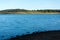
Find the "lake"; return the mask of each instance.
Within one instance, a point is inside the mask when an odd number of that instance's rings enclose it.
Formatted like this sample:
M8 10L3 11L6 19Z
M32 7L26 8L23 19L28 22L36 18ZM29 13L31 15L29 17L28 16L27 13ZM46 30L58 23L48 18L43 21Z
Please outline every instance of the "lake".
M21 35L34 32L41 31L39 32L45 31L56 30L60 30L60 14L0 14L0 40L3 40L11 37L15 37L17 35Z

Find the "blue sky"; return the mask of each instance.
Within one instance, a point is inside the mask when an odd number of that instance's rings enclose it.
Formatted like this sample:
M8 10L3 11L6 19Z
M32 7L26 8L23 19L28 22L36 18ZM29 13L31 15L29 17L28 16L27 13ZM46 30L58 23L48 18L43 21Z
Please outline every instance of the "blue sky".
M14 9L18 8L23 9L60 9L60 0L0 0L0 10L9 9Z

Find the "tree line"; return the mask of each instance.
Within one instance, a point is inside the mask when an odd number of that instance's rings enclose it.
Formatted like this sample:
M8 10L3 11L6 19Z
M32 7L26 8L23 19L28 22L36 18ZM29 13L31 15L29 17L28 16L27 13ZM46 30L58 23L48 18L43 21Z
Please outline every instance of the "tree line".
M60 10L32 10L20 9L6 9L8 10L4 10L0 11L1 12L31 12L29 11L34 12L60 12Z

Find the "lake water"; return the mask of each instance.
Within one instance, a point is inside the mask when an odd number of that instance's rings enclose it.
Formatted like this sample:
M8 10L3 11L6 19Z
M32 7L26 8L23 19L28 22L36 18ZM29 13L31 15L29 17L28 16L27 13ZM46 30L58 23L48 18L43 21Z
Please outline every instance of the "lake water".
M0 40L3 40L8 38L13 37L17 35L22 35L27 33L31 33L36 31L40 31L40 32L44 31L55 30L60 30L60 15L58 14L7 14L3 15L5 14L0 14Z

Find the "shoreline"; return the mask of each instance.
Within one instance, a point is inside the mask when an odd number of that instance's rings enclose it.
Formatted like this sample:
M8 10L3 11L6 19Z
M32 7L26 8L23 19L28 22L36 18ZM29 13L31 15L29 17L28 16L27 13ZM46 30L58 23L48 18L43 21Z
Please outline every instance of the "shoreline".
M17 35L17 36L12 38L12 37L8 40L58 40L59 39L60 40L60 30L55 30L53 31L41 32L34 32L31 34L23 35L21 36Z
M38 10L33 10L21 9L4 9L6 10L1 10L0 13L5 14L60 14L60 9L55 9L57 10L52 9L48 9L40 10L36 9Z
M0 12L0 14L60 14L60 12Z

